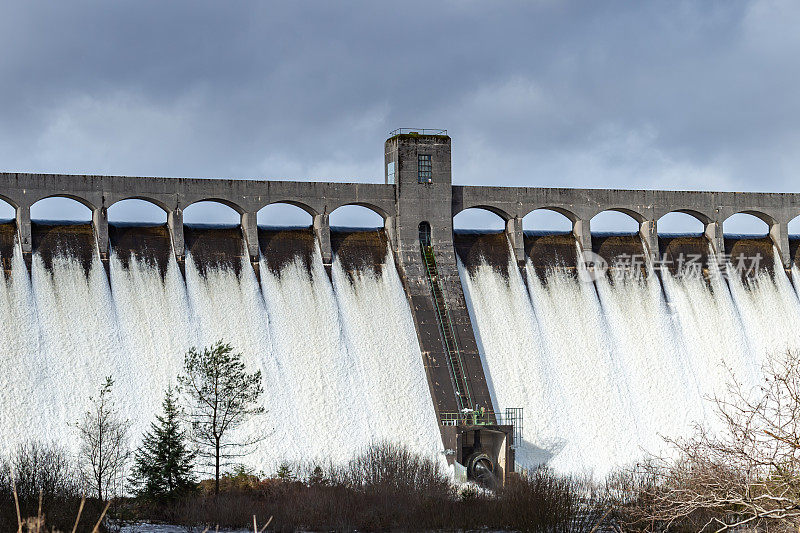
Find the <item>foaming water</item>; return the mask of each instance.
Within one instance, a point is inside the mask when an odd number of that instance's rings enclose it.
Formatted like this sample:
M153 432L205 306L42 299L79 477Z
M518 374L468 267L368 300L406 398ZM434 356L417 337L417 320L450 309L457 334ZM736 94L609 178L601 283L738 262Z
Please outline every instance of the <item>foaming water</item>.
M363 446L374 440L403 442L416 452L428 454L442 449L441 440L423 365L413 320L400 279L395 269L392 255L388 252L379 273L365 271L347 274L338 261L334 261L332 275L349 363L353 366L343 370L352 376L355 391L364 391L358 409L369 415L366 421L366 432L358 436L351 435L352 445Z
M564 472L590 473L598 478L649 453L664 453L666 437L687 436L695 423L717 424L710 398L723 395L732 375L749 387L758 383L766 355L800 348L800 333L795 326L800 320L800 302L787 277L780 270L773 275L764 271L746 283L731 274L729 281L716 277L707 282L702 277L650 272L647 277L601 277L588 284L563 268L552 268L541 281L531 264L526 265L527 292L515 265L510 265L508 278L484 262L470 271L460 266L463 285L497 407L525 407L524 443L517 451L517 461L527 468L543 461Z
M87 275L79 261L70 255L62 254L53 257L51 270L47 270L41 258L36 253L32 259L31 281L34 305L41 334L41 344L38 355L51 369L43 393L51 402L51 412L37 418L40 438L53 438L75 447L77 443L75 431L70 429L68 423L77 421L87 408L87 397L96 395L101 382L109 375L116 380L115 394L117 399L132 399L119 402L125 416L132 419L137 417L136 403L140 390L136 373L129 370L136 364L136 356L124 351L105 270L99 260L95 258Z
M744 333L748 341L750 354L759 368L769 356L778 356L788 350L800 350L800 303L790 281L781 268L772 273L762 270L753 278L744 283L728 265L730 291L742 321ZM781 265L780 257L776 257L776 264Z
M547 357L539 326L519 275L514 276L515 268L509 271L511 276L507 279L484 260L470 272L459 259L458 265L468 307L495 405L500 408L522 406L537 415L526 417L523 438L532 444L521 449L518 461L522 463L547 461L565 447L564 434L577 430L569 413L566 390L556 367L557 362ZM565 431L558 431L559 424Z
M0 281L0 360L7 378L0 394L4 429L0 438L3 450L27 439L55 440L74 451L78 445L76 432L68 425L79 419L107 375L115 379L114 397L122 415L132 422L131 445L136 446L161 406L165 388L176 383L186 350L224 340L241 353L248 371L262 371L264 390L262 404L267 412L246 422L238 433L261 438L260 444L235 461L270 474L281 461L346 461L373 440L399 441L422 453L435 454L442 447L410 310L390 253L379 272L345 273L336 259L331 282L316 250L310 271L299 258L274 274L262 260L260 285L246 257L239 270L222 264L200 270L191 254L185 258L185 281L173 257L162 272L155 263L132 256L125 262L111 250L108 277L96 253L88 271L68 250L54 256L50 270L35 253L30 278L21 256L14 256L12 276Z
M11 276L0 281L0 359L6 378L0 390L3 450L26 439L54 439L74 449L78 442L68 424L79 418L106 375L116 379L115 396L122 413L134 423L131 443L135 446L160 407L164 389L175 381L187 349L225 339L243 354L248 371L260 370L264 378L264 415L250 420L241 431L264 439L252 454L239 461L270 474L280 461L345 461L372 440L397 440L422 453L440 452L441 443L410 308L389 250L381 268L347 271L335 256L329 279L317 248L310 262L297 258L273 273L262 259L260 284L245 256L240 269L220 265L199 269L191 255L186 258L185 281L173 257L162 272L155 264L132 256L125 264L112 249L108 277L97 255L87 266L68 252L55 255L49 270L38 253L33 256L30 278L20 253L13 255ZM603 475L664 446L661 436L686 435L692 423L714 420L707 397L724 393L729 371L750 386L758 383L766 356L800 348L800 300L784 272L761 272L744 283L737 277L705 279L662 272L639 278L601 279L589 283L563 268L553 268L541 280L530 263L522 271L510 260L506 275L485 261L470 269L458 266L495 407L525 407L524 434L516 458L524 467L546 462L563 471Z
M142 414L159 412L165 389L176 384L176 377L182 369L184 353L199 341L192 321L185 285L174 257L170 259L163 279L157 267L134 256L130 257L127 267L123 267L119 257L112 249L110 256L110 281L122 350L126 355L127 367L120 376L130 379L136 393L124 400L125 406L135 406L132 433L138 435L149 429L149 421Z
M754 384L761 374L760 361L754 355L726 281L720 277L711 277L707 282L701 275L692 275L686 271L675 275L665 268L660 275L673 319L677 322L687 353L687 362L695 379L705 422L713 424L717 421L709 399L713 397L722 397L726 392L726 385L733 376L746 383Z
M0 418L3 428L0 432L0 450L8 450L19 441L38 437L41 427L36 421L53 417L54 404L46 396L52 381L51 366L40 356L41 344L35 306L26 269L19 250L15 250L12 260L12 275L5 280L0 273L0 365L5 378L0 389Z
M544 462L560 470L603 476L615 465L637 458L638 447L636 424L626 376L615 358L594 287L563 271L554 270L548 273L546 282L540 281L531 264L526 266L527 290L517 266L510 263L508 279L485 262L470 271L460 265L462 278L473 323L479 333L481 353L495 394L497 408L521 407L525 409L523 441L517 451L517 462L527 467Z
M638 445L647 450L657 451L663 446L659 434L666 435L683 434L692 422L702 417L702 407L698 399L698 389L688 365L684 342L667 310L657 278L652 274L647 277L623 277L612 284L606 276L599 277L595 282L608 329L621 367L637 425Z
M273 354L269 355L269 365L280 378L268 384L272 391L268 392L273 430L273 452L285 460L319 460L329 457L337 462L346 459L349 446L348 431L359 432L364 430L365 410L359 411L359 391L350 386L351 378L348 372L347 355L344 348L335 296L319 257L315 254L310 272L299 258L283 267L279 275L270 271L262 260L262 287L270 322L270 333L273 340Z
M629 380L619 355L615 351L594 286L563 270L551 270L542 282L529 262L525 270L528 281L529 295L543 334L548 355L565 384L571 415L579 424L574 433L563 433L563 438L568 444L552 463L555 467L603 476L612 465L627 462L635 458L638 451L636 438L639 432L639 420L635 413Z

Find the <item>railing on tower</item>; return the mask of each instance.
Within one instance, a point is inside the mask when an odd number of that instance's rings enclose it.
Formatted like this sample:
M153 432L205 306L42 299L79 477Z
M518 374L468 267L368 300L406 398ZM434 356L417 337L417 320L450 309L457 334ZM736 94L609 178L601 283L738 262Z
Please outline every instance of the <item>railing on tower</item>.
M439 419L443 426L512 426L514 429L514 442L510 447L515 448L522 444L522 407L507 407L504 413L496 413L493 411L469 409L465 409L457 413L448 412L439 414Z
M431 129L409 128L397 128L389 133L389 137L393 137L397 135L405 134L412 135L447 135L447 129Z
M506 425L513 426L513 448L518 447L522 443L523 427L523 408L506 408L504 413L496 413L490 410L481 410L465 409L459 412L445 412L440 414L440 421L443 426L465 426Z
M425 265L426 273L433 299L436 317L453 382L460 410L473 408L471 395L467 381L464 367L448 307L442 290L433 248L431 243L430 226L423 222L419 229L421 254Z

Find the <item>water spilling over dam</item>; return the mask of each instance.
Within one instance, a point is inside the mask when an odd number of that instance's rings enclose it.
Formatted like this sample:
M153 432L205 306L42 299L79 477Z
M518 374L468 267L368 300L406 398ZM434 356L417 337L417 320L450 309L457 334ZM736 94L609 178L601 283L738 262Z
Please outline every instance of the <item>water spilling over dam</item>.
M714 423L707 396L723 393L729 370L746 383L755 384L767 355L800 348L797 240L788 236L788 221L800 213L798 195L649 191L620 191L452 186L448 136L399 133L386 142L386 184L355 184L0 174L0 197L15 207L16 219L0 224L0 369L1 450L29 439L54 439L74 449L77 437L68 424L79 418L104 376L115 377L117 402L133 424L134 445L157 411L165 388L175 384L186 349L224 339L244 354L247 367L263 371L266 415L253 419L244 429L265 439L243 463L270 473L280 461L344 461L372 440L394 440L465 465L482 447L501 473L546 462L560 470L601 475L662 446L660 435L681 436L696 422ZM31 222L30 206L53 195L77 199L93 212L89 225ZM128 197L149 200L167 212L166 225L107 224L107 208ZM217 200L237 210L242 222L234 227L183 225L183 209L200 200ZM385 228L355 231L330 228L329 213L351 203L371 209L383 217ZM258 209L273 203L287 203L304 209L313 219L308 228L260 227ZM504 218L505 232L453 232L453 216L468 208L484 208ZM636 234L606 235L590 231L592 216L609 209L629 214L640 226ZM725 237L721 222L739 212L752 213L770 226L765 238ZM522 217L536 208L565 214L573 228L568 232L523 232ZM656 225L661 216L674 211L686 212L704 224L703 235L659 236ZM757 267L741 273L736 256L763 258ZM588 253L611 268L601 270L585 260ZM524 408L524 419L505 416L508 408ZM463 417L464 409L488 413L483 419ZM681 263L687 255L699 259L699 276L692 265Z
M220 248L203 243L230 229L194 228L197 252L187 254L185 281L172 254L141 250L137 254L115 249L113 235L108 278L91 242L75 239L76 225L50 231L53 240L34 254L30 278L18 251L10 257L11 269L0 289L0 319L4 325L0 358L4 366L2 417L4 428L0 448L7 449L24 439L55 438L74 447L75 439L67 424L78 418L105 375L115 376L119 404L126 416L135 422L133 435L141 435L160 406L164 388L175 383L186 349L229 338L246 357L246 363L266 375L264 404L269 413L244 429L267 437L257 453L245 462L271 472L276 461L345 460L372 439L401 440L422 453L440 449L441 444L412 320L397 273L391 261L347 273L338 259L334 261L331 280L325 272L318 250L311 250L306 264L300 254L276 270L264 263L259 284L238 237L230 247L238 252L221 260L203 256ZM373 230L371 239L361 239L362 254L373 244L385 259L388 250ZM301 234L287 240L302 245ZM84 253L91 259L81 262Z

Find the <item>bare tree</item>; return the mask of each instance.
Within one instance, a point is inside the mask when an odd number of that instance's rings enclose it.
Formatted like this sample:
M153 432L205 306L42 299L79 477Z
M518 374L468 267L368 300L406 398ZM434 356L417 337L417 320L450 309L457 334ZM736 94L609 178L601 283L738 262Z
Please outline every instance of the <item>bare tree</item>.
M34 501L42 494L45 502L58 497L66 497L78 494L78 483L75 469L72 464L66 451L54 442L27 441L18 445L7 457L0 458L0 490L9 494L15 488L20 499L24 501Z
M131 423L121 415L112 398L113 380L109 375L101 387L98 396L89 398L91 406L80 420L74 424L80 437L79 464L84 482L93 489L100 500L105 500L119 491L119 485L123 479L125 466L131 454L128 444L128 435Z
M722 430L714 431L699 426L693 438L669 441L675 453L669 457L654 458L638 467L627 479L628 499L623 504L638 527L651 530L688 528L697 531L719 531L742 530L797 531L800 526L800 353L790 351L781 357L771 358L765 366L763 383L758 387L746 387L731 374L726 397L714 397L715 409L722 423Z
M249 449L263 438L258 436L245 436L236 441L230 440L230 431L236 429L251 416L264 413L264 408L256 404L263 391L261 372L247 373L240 353L234 353L232 346L219 341L212 346L198 350L193 348L185 355L184 372L178 379L182 391L189 397L190 405L187 413L192 429L192 439L198 448L198 456L206 460L206 466L214 466L215 494L219 494L219 480L221 470L231 459L245 455Z

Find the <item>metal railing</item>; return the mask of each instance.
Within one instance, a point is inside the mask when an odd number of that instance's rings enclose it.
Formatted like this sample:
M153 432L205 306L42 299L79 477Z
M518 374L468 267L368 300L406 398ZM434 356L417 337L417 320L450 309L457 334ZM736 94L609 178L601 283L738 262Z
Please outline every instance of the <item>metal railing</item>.
M522 418L522 408L509 408L503 413L497 413L491 410L466 410L459 412L444 412L440 414L441 423L446 426L463 425L517 425L521 426Z
M409 128L399 128L394 130L389 133L389 137L392 137L396 135L406 134L415 135L413 134L422 135L447 135L447 129L431 129Z
M432 246L426 245L421 241L420 246L433 299L437 320L442 338L443 345L448 357L448 363L454 383L460 409L471 408L472 404L472 399L466 379L466 374L451 319L442 290L439 285L438 270Z
M505 423L513 426L513 443L512 447L515 448L521 445L523 436L523 408L506 408L505 410L504 417Z
M440 414L440 421L442 426L456 426L507 425L513 427L513 443L512 447L515 448L521 444L523 432L523 408L506 408L504 413L497 413L491 410L476 410L466 409L459 412L444 412Z
M495 425L500 423L496 414L492 411L465 410L461 412L444 412L440 414L441 425L446 426L473 425Z

